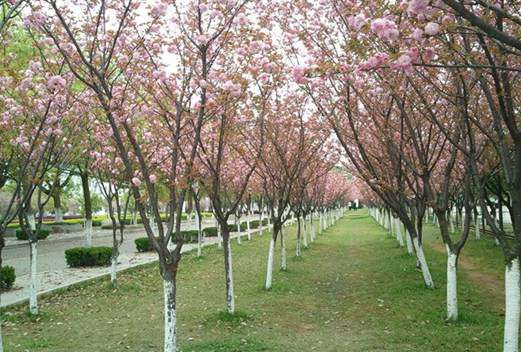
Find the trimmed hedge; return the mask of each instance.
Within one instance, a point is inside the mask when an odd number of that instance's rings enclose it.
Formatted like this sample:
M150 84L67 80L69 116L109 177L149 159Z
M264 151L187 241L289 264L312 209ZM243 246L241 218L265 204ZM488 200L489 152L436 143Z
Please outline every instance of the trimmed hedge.
M83 267L102 266L106 266L110 265L111 261L112 252L112 248L108 247L75 247L77 248L72 248L65 251L65 256L67 264L71 267Z
M38 229L40 230L36 230L36 233L38 240L42 240L47 238L48 237L50 233L49 230L48 230ZM19 240L28 240L28 235L24 230L20 229L16 230L16 238Z
M4 290L7 290L12 288L14 284L16 278L15 271L14 267L10 266L3 266L0 270L0 288Z
M139 252L145 252L152 251L153 249L152 243L150 241L148 237L143 237L135 239L136 250ZM182 236L185 243L188 243L193 242L191 243L197 242L198 236L198 231L196 230L184 230L186 231L181 231L181 236ZM173 239L174 243L176 241L175 237L174 235Z
M217 227L208 227L203 229L203 234L208 237L213 237L217 236ZM234 224L228 224L228 231L231 232L237 232L238 230L238 226ZM247 224L243 225L246 226L246 225Z
M153 249L152 245L148 237L141 237L143 238L138 238L134 241L138 252L143 252L152 251Z
M250 228L251 230L259 228L260 224L260 221L258 220L251 220L250 223ZM240 226L242 232L247 230L247 222L245 221L246 222L242 222Z

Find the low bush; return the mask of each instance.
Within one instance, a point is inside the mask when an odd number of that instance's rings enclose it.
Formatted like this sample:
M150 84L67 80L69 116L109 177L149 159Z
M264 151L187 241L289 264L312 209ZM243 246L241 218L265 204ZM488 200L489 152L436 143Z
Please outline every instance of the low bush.
M38 229L40 230L36 230L36 235L39 241L47 238L48 237L50 233L49 230ZM28 240L28 235L25 231L21 229L17 229L16 232L16 238L19 240Z
M65 256L67 264L71 267L83 267L102 266L106 266L110 264L112 252L112 248L108 247L75 247L77 248L72 248L65 251Z
M258 228L260 223L259 220L251 220L250 223L250 228L251 230L256 229ZM242 232L247 230L247 222L245 221L246 222L242 222L240 226Z
M218 227L206 227L208 228L204 228L203 231L204 236L209 237L216 237L218 233L217 228Z
M98 227L102 226L102 221L100 220L92 220L92 226L94 227Z
M185 243L196 242L197 242L198 236L198 230L184 230L186 231L181 231L181 235ZM174 243L175 241L175 236L174 238Z
M5 290L11 289L13 286L16 278L15 271L14 267L10 266L3 266L0 270L0 289Z
M135 239L136 250L139 252L143 252L152 251L153 249L152 244L149 239L148 237L141 237L143 238L139 238Z

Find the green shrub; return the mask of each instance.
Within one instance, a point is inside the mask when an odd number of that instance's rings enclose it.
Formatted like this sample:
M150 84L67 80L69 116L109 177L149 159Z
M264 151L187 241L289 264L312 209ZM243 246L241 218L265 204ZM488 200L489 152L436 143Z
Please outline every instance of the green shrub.
M152 244L149 239L148 237L141 237L143 238L139 238L135 239L136 250L139 252L143 252L152 251L153 249Z
M102 266L106 266L110 264L111 260L112 252L112 248L108 247L75 247L77 248L72 248L65 251L65 256L67 264L71 267L81 267Z
M50 233L49 230L46 230L40 229L35 231L37 232L36 233L38 240L42 240L47 238L48 237ZM16 238L19 240L28 240L28 235L25 231L21 229L17 229L16 232Z
M262 225L265 226L268 224L268 218L264 218L262 221Z
M181 235L185 243L196 242L197 242L198 234L198 230L184 230L186 231L181 231ZM175 243L175 240L176 242L175 236L173 238Z
M92 226L95 227L100 227L102 225L102 221L100 220L92 220Z
M259 227L259 220L251 220L250 223L250 228L251 230L256 229ZM247 231L247 222L245 221L240 224L241 231Z
M14 267L10 266L3 266L0 270L0 288L4 290L6 290L12 288L14 284L16 278L15 271Z
M204 236L209 237L216 237L218 233L217 228L218 227L206 227L208 228L204 228L203 231Z

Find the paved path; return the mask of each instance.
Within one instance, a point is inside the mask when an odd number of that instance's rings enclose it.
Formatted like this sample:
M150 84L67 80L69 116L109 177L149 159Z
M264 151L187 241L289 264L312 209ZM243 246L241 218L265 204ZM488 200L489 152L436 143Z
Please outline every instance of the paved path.
M84 246L83 233L56 235L45 240L39 241L37 266L38 278L38 294L45 293L80 282L102 276L110 273L110 267L80 268L69 268L65 261L64 251L69 248ZM7 245L3 253L4 259L3 264L15 267L17 278L13 289L2 294L0 303L1 307L21 302L28 299L29 275L29 247L27 242L21 244L17 241ZM158 259L155 252L137 253L135 248L134 239L145 236L143 229L125 234L125 239L120 248L120 256L118 260L118 271L152 262ZM112 232L108 230L96 230L93 234L93 246L112 246ZM182 224L182 230L195 229L196 225L194 221L188 222ZM217 240L216 238L204 238L203 246L215 244ZM185 244L182 252L186 252L196 248L196 244ZM213 226L213 220L205 220L203 227ZM237 237L236 233L231 237Z

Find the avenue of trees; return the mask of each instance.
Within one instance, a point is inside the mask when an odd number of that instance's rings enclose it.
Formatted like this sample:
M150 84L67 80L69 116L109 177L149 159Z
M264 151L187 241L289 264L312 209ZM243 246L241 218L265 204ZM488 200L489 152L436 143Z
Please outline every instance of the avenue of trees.
M427 289L436 288L423 247L423 225L429 221L437 225L447 252L447 320L458 321L457 269L460 256L470 235L491 234L500 248L505 261L505 321L503 343L505 352L518 352L521 303L521 150L520 109L521 5L514 1L405 0L401 1L311 0L102 1L10 0L0 2L0 190L9 195L0 217L0 233L15 220L29 236L32 272L36 273L38 234L43 209L52 202L57 220L61 220L61 198L72 176L81 178L86 247L92 243L92 200L90 186L94 180L101 187L114 229L112 263L115 268L125 219L134 209L158 258L164 289L164 352L176 351L176 275L182 256L181 223L184 203L194 200L199 222L201 196L209 198L221 241L225 273L224 307L233 315L235 306L230 220L257 210L272 225L266 265L265 289L272 288L276 244L281 244L281 270L287 269L284 224L296 217L298 257L318 233L341 215L341 208L358 198L371 207L371 215L394 235L418 265ZM31 313L38 314L37 294L33 291L29 305ZM512 222L506 227L503 208ZM5 239L0 235L0 256ZM114 267L112 284L117 284Z

